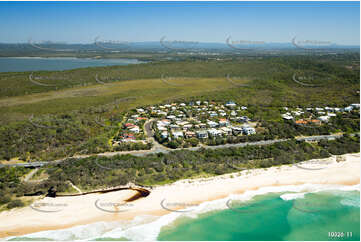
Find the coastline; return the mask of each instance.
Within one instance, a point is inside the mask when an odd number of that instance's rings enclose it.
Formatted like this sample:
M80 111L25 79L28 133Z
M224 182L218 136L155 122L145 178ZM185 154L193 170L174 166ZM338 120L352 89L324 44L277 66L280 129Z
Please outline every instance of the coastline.
M65 71L69 71L79 69L89 68L96 67L119 66L123 66L141 64L147 63L147 61L141 60L137 58L99 58L85 57L67 56L69 57L61 56L48 56L50 57L42 56L27 57L25 56L16 56L12 57L0 57L1 64L4 66L0 69L0 73L17 73L19 72L24 73L24 72L28 73L46 71L54 72ZM61 61L61 65L59 64Z
M110 201L122 203L126 199L134 195L134 191L120 191L103 194L91 194L78 197L70 197L44 198L36 202L66 204L60 211L42 213L29 207L0 212L0 220L5 222L0 225L0 239L43 231L65 229L81 225L85 225L100 222L115 222L128 221L142 215L162 216L168 214L175 210L186 211L191 206L235 196L250 194L254 196L261 192L283 191L312 192L319 184L331 187L340 186L352 186L360 183L360 153L342 155L346 161L336 162L336 156L324 159L320 159L303 162L297 165L287 165L262 169L247 170L241 172L206 178L180 180L172 184L161 186L156 186L147 197L129 203L131 205L124 210L120 209L116 212L107 212L96 207L97 201Z

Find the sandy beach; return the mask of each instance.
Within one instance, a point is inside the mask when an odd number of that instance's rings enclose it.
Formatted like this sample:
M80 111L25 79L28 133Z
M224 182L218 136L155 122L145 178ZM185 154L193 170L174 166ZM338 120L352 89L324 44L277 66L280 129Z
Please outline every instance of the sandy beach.
M107 222L114 221L130 220L139 215L163 215L169 213L173 210L179 210L208 201L224 198L232 194L241 194L247 191L255 190L265 187L310 184L355 185L360 183L360 153L343 155L340 160L335 156L325 159L307 161L297 165L287 165L263 169L256 169L208 178L182 180L169 185L153 187L149 196L127 203L123 201L134 195L136 191L126 190L100 194L92 194L81 196L52 198L48 197L35 201L32 206L3 212L0 213L0 238L22 235L42 231L69 228L74 226L88 224L103 221Z

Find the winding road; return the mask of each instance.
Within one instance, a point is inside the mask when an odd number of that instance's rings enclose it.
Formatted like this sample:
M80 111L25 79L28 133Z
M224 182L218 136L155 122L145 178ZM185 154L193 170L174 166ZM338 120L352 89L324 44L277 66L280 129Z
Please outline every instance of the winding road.
M173 151L180 150L185 150L196 151L202 148L207 149L218 149L236 147L244 147L250 145L268 145L273 144L279 142L283 142L292 139L285 139L265 140L252 142L248 142L233 144L227 144L214 146L210 146L204 145L195 147L187 148L183 148L171 149L163 146L156 141L153 137L153 133L151 129L151 123L155 120L150 120L145 123L145 131L148 137L147 140L153 143L152 149L148 150L127 151L109 152L95 154L83 155L75 155L75 156L57 160L53 161L33 162L28 163L6 164L0 164L0 168L3 167L21 167L35 168L50 164L54 164L59 163L67 159L72 158L86 158L92 156L102 156L111 157L116 155L120 155L129 154L142 157L151 154L163 153L165 154ZM331 140L342 137L343 134L333 134L329 135L310 136L294 138L298 141L308 141L308 142L324 140ZM357 134L351 134L352 137Z

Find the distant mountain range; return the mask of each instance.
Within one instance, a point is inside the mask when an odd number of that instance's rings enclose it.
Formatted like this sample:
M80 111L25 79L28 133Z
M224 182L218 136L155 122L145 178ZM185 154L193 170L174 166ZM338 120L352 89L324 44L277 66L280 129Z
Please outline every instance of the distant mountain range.
M360 45L338 45L334 44L314 45L305 45L295 44L291 42L287 43L268 43L258 42L260 43L243 41L243 42L228 41L224 43L189 42L185 41L170 41L159 41L135 42L119 42L115 43L102 41L86 44L78 44L74 43L70 44L64 43L54 43L50 42L34 43L0 43L0 51L34 51L38 50L67 52L70 51L107 51L111 52L126 51L167 51L171 50L180 51L186 51L190 52L195 51L216 51L239 50L250 50L254 49L259 50L274 50L311 49L359 49Z

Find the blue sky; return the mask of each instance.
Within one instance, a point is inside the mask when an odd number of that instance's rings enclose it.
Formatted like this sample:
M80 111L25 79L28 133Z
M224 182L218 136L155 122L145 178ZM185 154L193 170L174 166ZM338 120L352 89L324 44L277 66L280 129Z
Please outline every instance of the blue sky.
M0 2L0 27L1 31L0 42L27 42L30 38L34 41L55 41L71 43L92 43L96 37L100 36L102 40L123 41L158 41L164 36L169 40L208 42L219 42L224 43L227 37L231 36L233 40L249 40L271 42L290 42L293 37L306 40L330 41L338 44L359 45L360 39L360 2L354 2Z

